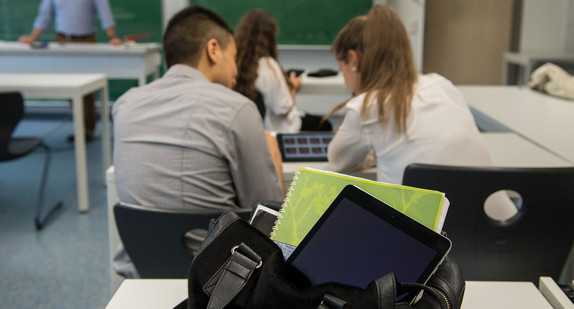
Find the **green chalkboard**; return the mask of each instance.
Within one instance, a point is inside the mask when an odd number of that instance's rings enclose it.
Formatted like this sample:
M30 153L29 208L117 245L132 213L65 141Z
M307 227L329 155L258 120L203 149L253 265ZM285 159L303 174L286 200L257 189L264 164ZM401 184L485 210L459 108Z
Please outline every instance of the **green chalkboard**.
M35 19L40 1L38 0L0 0L0 40L13 41L17 40L22 35L27 35L31 32L34 19Z
M141 41L160 42L162 33L161 0L109 0L116 24L118 35L122 37L127 34L149 34L151 38ZM33 23L37 13L40 0L0 0L0 40L13 41L17 40L22 35L26 35L31 32ZM107 41L105 33L100 26L99 16L97 22L97 33L98 41ZM51 41L54 37L54 31L51 26L40 39Z
M150 34L149 38L139 42L161 42L162 36L162 19L161 0L109 0L113 16L116 23L116 28L118 36L122 38L126 35L141 34ZM34 21L36 17L40 0L0 0L0 40L11 41L17 41L21 35L27 35L31 32ZM110 95L113 100L131 87L137 86L137 81L114 80L110 84ZM101 24L98 16L97 19L97 38L99 42L107 42L107 37L105 31L101 29ZM53 41L55 33L52 21L52 26L46 30L40 39L48 41Z
M242 16L250 10L256 8L261 8L270 12L277 20L279 25L278 44L328 45L330 45L340 29L353 17L366 14L372 6L373 0L190 0L190 5L197 4L211 9L223 17L231 27L235 28Z
M160 42L162 33L161 25L161 0L110 0L110 4L116 23L116 28L119 36L122 37L127 34L149 34L151 38L141 41ZM40 0L1 0L0 11L0 40L11 41L16 41L22 35L29 34L31 30L40 4ZM98 41L107 41L105 33L100 26L99 16L97 22L97 31ZM45 31L41 39L49 41L53 40L54 36L53 26Z
M138 34L149 34L150 38L140 42L162 42L162 0L109 0L116 23L117 32L119 36ZM105 36L102 38L105 40Z

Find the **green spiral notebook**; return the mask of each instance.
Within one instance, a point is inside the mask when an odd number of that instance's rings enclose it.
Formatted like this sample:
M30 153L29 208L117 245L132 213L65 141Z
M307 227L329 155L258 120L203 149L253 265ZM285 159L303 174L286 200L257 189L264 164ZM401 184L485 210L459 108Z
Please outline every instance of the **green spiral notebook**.
M308 168L300 168L295 175L281 209L280 213L271 233L271 239L290 245L295 246L299 244L346 185L353 184L428 227L438 232L442 231L442 226L448 210L449 203L443 193L437 191L379 182L332 172Z

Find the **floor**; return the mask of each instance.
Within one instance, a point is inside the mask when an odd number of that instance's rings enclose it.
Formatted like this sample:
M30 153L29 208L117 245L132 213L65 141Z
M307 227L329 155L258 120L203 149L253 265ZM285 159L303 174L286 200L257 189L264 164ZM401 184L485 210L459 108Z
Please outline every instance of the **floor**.
M73 144L66 141L66 137L74 132L70 114L24 118L16 130L15 135L42 136L46 144L52 148L52 160L46 189L45 204L52 205L59 201L63 201L63 209L42 231L35 231L33 217L44 156L41 149L23 158L0 163L0 277L0 308L104 308L111 297L108 268L107 225L106 191L101 159L101 145L99 139L87 145L90 203L90 211L84 214L77 212L77 203Z

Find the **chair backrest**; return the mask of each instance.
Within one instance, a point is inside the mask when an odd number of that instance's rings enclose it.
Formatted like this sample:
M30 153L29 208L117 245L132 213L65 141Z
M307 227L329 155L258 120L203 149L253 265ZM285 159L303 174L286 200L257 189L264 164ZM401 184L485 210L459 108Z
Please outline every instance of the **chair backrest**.
M123 203L119 203L114 206L114 213L119 234L125 249L142 278L187 278L189 267L193 258L193 254L188 244L189 240L185 234L192 229L194 235L204 236L207 229L211 220L220 216L226 210L186 209L179 209L175 210L155 208ZM248 219L251 213L251 209L236 209L237 214L244 219Z
M23 96L18 92L7 92L3 93L0 93L0 156L8 152L8 146L11 135L22 118L24 113Z
M557 281L574 239L574 168L526 168L462 167L413 164L406 168L403 180L405 185L437 190L445 193L450 202L450 207L443 229L451 240L453 245L451 253L460 265L466 280L525 280L537 282L540 275L551 276ZM484 209L484 202L489 195L500 190L513 190L521 195L522 205L517 215L504 222L493 220L486 215Z
M257 93L257 97L256 98L255 103L257 107L262 119L266 118L265 117L266 111L266 107L264 102L262 93L258 91Z

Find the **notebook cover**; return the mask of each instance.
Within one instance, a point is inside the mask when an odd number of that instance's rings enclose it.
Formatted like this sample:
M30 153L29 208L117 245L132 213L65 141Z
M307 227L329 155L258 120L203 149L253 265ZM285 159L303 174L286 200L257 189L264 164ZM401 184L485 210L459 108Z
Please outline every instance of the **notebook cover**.
M295 246L299 244L346 185L353 184L389 205L437 232L441 231L449 204L443 193L436 191L374 181L331 172L308 168L300 168L294 177L271 235L272 240Z

